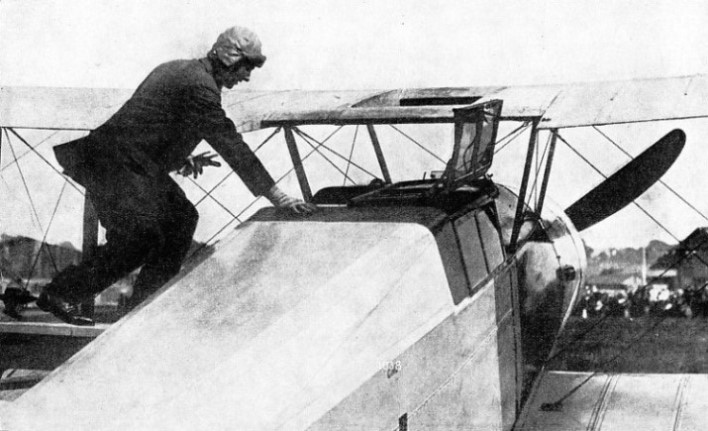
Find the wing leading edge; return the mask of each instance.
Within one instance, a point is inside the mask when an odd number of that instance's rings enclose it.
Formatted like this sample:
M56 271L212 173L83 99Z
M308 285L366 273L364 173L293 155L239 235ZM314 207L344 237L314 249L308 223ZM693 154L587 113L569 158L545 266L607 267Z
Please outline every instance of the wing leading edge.
M510 119L537 117L541 119L539 127L548 129L637 122L708 117L708 74L682 77L560 85L496 87L459 87L385 90L325 91L291 90L283 91L233 91L224 93L223 102L226 111L243 133L278 123L314 123L331 124L363 121L379 118L401 118L408 122L453 121L452 108L497 99L504 100L503 117ZM30 128L64 130L91 130L101 124L129 98L133 90L119 89L100 89L21 87L2 87L0 91L0 127Z

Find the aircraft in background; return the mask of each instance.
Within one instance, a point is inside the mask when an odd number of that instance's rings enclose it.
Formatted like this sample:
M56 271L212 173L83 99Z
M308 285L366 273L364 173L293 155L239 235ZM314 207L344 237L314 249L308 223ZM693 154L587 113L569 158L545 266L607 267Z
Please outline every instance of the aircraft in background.
M585 249L578 233L623 208L658 181L678 157L687 138L681 130L672 131L567 209L559 209L545 198L555 150L562 128L707 117L708 75L639 81L531 87L476 87L337 92L231 92L224 95L224 107L243 132L269 128L284 138L303 197L322 208L307 219L263 208L218 241L210 254L196 255L177 277L146 303L115 324L42 381L13 401L0 405L0 426L10 429L70 428L75 429L399 429L593 429L673 423L676 430L703 423L700 407L708 396L697 384L708 376L597 375L549 372L543 368L578 296L585 268ZM21 129L90 130L103 122L129 95L129 91L105 90L4 88L0 90L0 126L22 142ZM450 128L452 152L441 171L409 175L406 181L393 181L380 139L383 127L396 130L405 123L422 127ZM529 130L525 164L519 188L495 183L488 173L499 145L499 124L512 121ZM352 161L353 145L344 168L329 159L327 141L345 126L367 131L378 174ZM324 187L313 193L305 161L316 152L351 183L350 166L371 176L366 183ZM86 207L84 251L96 244L96 219ZM332 126L336 130L324 139L314 139L305 127ZM538 152L541 132L549 138L543 153ZM576 384L586 379L590 382L575 393ZM562 406L556 401L570 391ZM643 408L632 403L641 396Z

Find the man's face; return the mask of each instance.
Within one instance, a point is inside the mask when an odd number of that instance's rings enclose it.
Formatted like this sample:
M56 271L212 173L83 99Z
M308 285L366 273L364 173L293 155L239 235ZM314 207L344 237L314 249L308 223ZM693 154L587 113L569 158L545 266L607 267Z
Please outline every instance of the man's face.
M245 81L249 81L251 73L255 66L247 62L237 62L232 69L226 71L224 75L224 87L230 89L240 82Z

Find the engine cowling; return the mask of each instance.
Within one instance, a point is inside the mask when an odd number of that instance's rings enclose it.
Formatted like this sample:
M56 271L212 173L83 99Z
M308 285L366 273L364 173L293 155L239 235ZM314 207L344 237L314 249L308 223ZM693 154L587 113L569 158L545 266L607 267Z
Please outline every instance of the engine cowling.
M582 285L586 266L586 257L583 243L577 231L570 220L559 206L547 200L541 217L527 209L527 220L523 223L519 239L519 246L515 253L518 262L519 290L524 351L528 362L538 363L547 358L570 315L577 299L579 290ZM517 195L507 188L499 185L500 194L497 205L500 217L503 237L507 246L511 235L517 200Z

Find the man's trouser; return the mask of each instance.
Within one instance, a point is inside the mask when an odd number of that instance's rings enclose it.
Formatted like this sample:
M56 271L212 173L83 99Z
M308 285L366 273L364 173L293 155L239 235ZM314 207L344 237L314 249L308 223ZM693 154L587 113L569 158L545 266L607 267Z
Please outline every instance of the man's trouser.
M106 243L100 247L91 259L68 267L58 274L46 288L50 291L70 301L85 302L137 268L143 265L134 285L129 307L134 307L178 273L191 244L198 219L198 213L179 186L150 160L140 153L112 150L91 154L69 168L66 172L89 192L100 223L106 230ZM57 159L66 169L66 163L57 151Z

